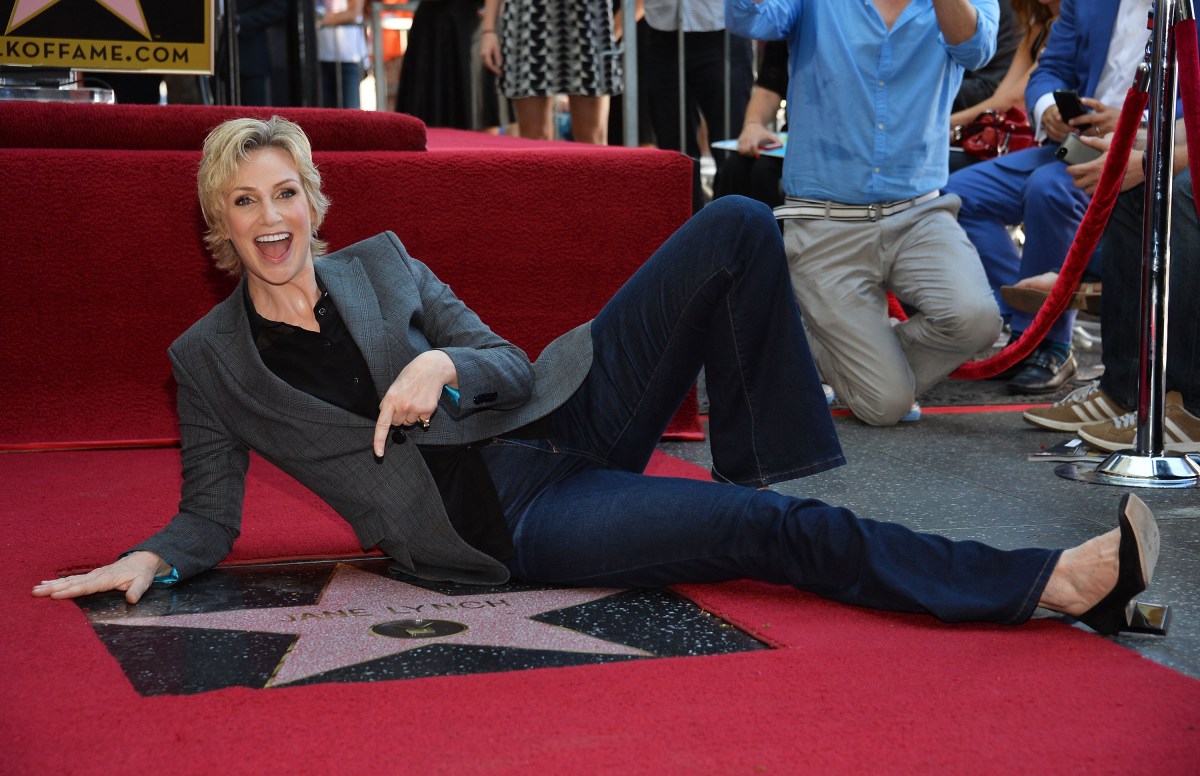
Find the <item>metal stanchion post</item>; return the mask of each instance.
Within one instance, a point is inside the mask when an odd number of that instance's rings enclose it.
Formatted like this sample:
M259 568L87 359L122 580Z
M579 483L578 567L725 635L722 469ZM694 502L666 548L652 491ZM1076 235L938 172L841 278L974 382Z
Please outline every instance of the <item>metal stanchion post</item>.
M730 35L727 27L723 29L723 60L724 94L723 134L721 139L731 138L732 127L730 119L732 112ZM709 137L710 144L713 138Z
M1142 488L1185 488L1200 485L1200 466L1184 454L1164 453L1163 426L1169 290L1171 201L1173 188L1174 109L1177 92L1176 54L1171 29L1176 21L1192 17L1191 0L1155 0L1150 55L1151 62L1149 130L1147 140L1147 173L1143 227L1143 260L1141 312L1142 338L1139 356L1139 384L1135 448L1113 453L1093 469L1075 464L1062 464L1055 471L1064 478L1093 483ZM1144 88L1144 76L1139 75L1139 88Z
M676 12L677 36L678 98L679 134L680 152L687 155L686 130L687 126L685 93L686 81L685 34L684 32L683 13L684 0L678 0Z
M334 70L335 94L333 100L333 105L339 108L344 105L345 87L342 69L342 57L340 45L341 41L340 36L335 33ZM327 101L329 97L323 96L322 103ZM322 64L318 59L318 68L322 68Z
M623 107L624 135L625 147L637 147L640 142L640 128L638 110L639 95L638 70L638 41L637 37L636 0L623 0L622 13L622 41L624 74Z
M384 59L382 15L382 4L373 1L370 5L370 13L372 60L372 69L375 83L376 111L386 111L387 89L386 63Z
M315 34L315 5L309 0L290 0L288 8L288 48L289 80L291 104L306 107L313 107L319 104L319 90L320 74L317 63L317 50Z
M224 83L224 90L220 88L221 84L218 80L218 101L223 104L234 105L241 105L239 49L237 35L237 9L235 0L227 0L224 4L223 31L225 38L226 67L228 75Z

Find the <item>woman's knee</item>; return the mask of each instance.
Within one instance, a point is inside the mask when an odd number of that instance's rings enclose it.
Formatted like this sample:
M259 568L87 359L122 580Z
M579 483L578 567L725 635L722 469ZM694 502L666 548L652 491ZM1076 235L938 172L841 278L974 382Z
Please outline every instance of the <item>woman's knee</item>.
M718 198L703 208L694 219L705 218L704 227L707 231L706 241L714 250L714 255L720 257L720 261L732 267L742 266L753 269L764 269L771 272L786 271L786 258L781 234L771 208L759 201L741 195L731 195Z
M698 215L730 222L731 224L739 224L746 228L755 229L769 227L778 232L772 209L763 203L740 194L731 194L716 199L703 208Z

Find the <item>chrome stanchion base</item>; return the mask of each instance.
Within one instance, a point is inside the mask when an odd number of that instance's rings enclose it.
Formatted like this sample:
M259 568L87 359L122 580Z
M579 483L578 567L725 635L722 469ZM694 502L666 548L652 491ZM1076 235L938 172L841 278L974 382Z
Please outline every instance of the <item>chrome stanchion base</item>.
M1131 449L1114 452L1094 467L1073 463L1060 464L1055 470L1057 475L1064 478L1089 483L1138 488L1191 488L1200 486L1200 464L1184 454L1166 453L1160 456L1141 456Z

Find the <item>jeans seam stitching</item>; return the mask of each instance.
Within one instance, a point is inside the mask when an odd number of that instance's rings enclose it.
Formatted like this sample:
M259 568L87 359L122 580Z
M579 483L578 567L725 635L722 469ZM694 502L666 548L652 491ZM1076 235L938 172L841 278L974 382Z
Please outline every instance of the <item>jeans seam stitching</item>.
M755 479L759 481L763 480L761 459L757 449L756 438L756 414L755 407L751 398L748 382L746 377L738 341L737 331L730 298L736 287L738 278L735 278L725 297L726 308L731 334L732 345L738 372L741 379L742 391L748 408L749 424L749 445L751 454L755 464L756 475Z
M605 452L603 458L596 458L607 467L612 468L610 461L613 450L624 436L646 400L646 391L643 390L627 419L615 436L614 441ZM685 311L694 302L701 290L720 273L731 274L726 267L722 265L700 283L687 300L684 306ZM671 327L669 336L664 350L664 353L678 336L678 317ZM653 382L662 366L662 362L659 358L647 381L647 385Z

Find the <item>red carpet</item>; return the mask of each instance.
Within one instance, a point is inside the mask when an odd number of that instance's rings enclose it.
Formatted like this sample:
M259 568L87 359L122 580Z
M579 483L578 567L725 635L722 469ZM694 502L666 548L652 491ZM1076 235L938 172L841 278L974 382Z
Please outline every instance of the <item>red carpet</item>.
M65 568L104 562L170 516L176 500L178 452L169 450L0 454L4 556L1 659L5 673L0 722L4 774L155 772L170 773L548 773L797 773L802 772L1195 773L1200 757L1200 684L1102 639L1054 621L1016 627L943 625L927 617L893 615L840 606L778 587L747 582L685 587L684 593L778 647L764 652L367 684L332 684L264 690L232 689L190 696L140 697L74 605L29 597L31 584ZM359 553L350 532L318 502L261 461L254 461L244 530L233 560L292 555ZM696 467L658 455L654 472L704 476Z

